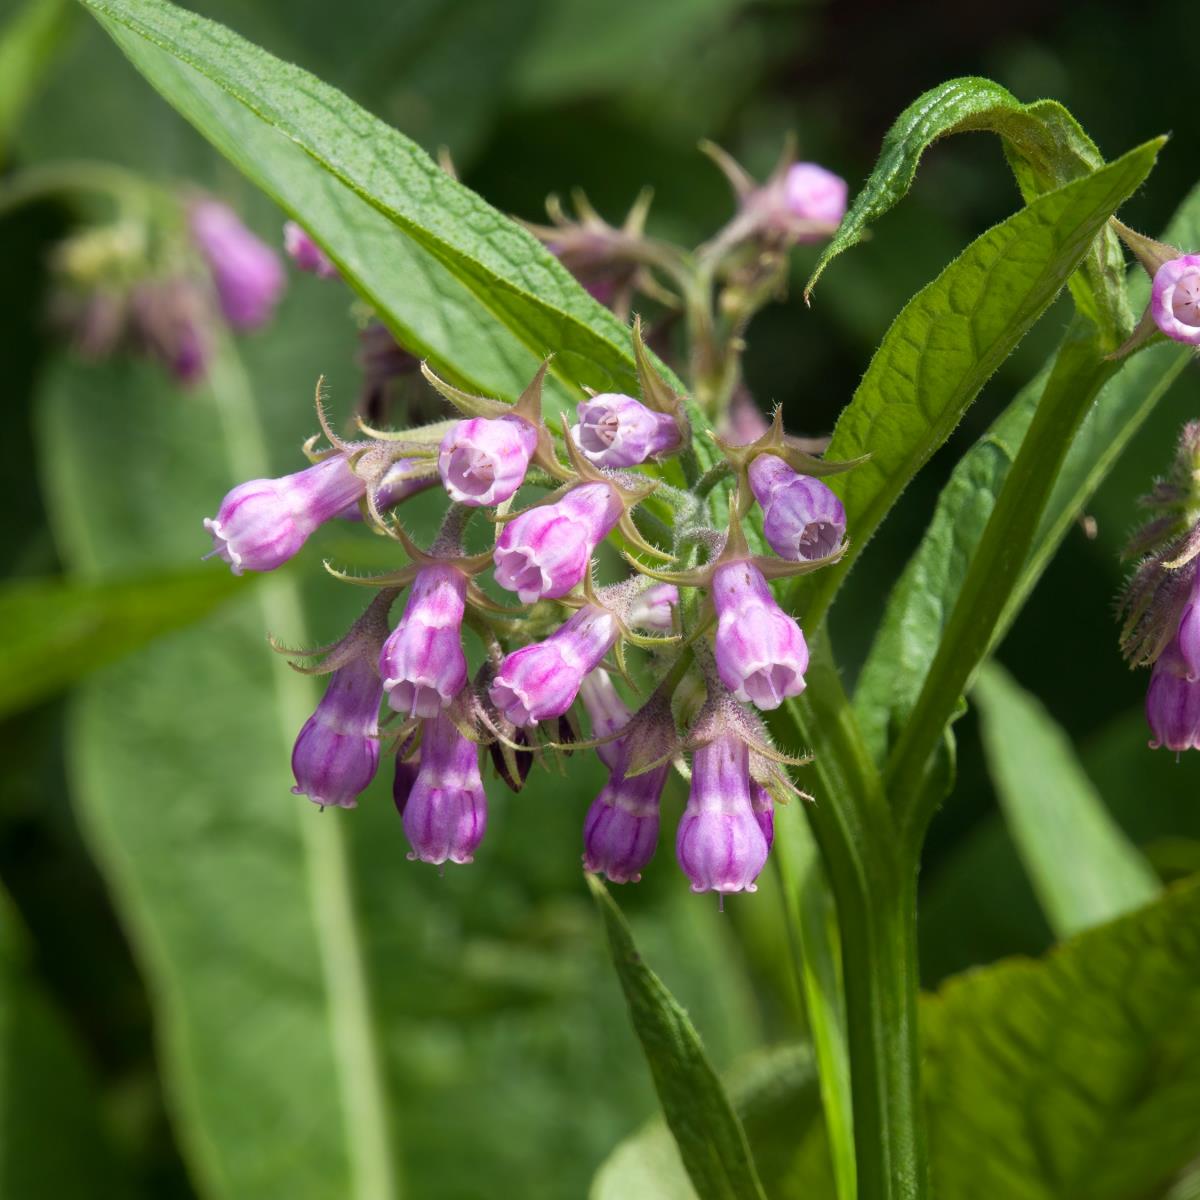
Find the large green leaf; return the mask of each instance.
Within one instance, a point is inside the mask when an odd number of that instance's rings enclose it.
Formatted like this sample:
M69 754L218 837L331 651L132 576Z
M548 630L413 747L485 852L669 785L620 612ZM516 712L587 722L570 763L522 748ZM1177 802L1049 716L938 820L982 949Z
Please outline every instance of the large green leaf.
M1157 903L1109 925L1082 934L1041 961L1013 961L974 971L949 982L924 1010L923 1023L931 1160L936 1195L961 1200L1139 1200L1160 1190L1200 1149L1200 882L1177 887Z
M33 975L31 949L6 893L0 891L0 1194L24 1200L55 1200L129 1196L133 1193L127 1174L112 1143L100 1105L99 1093L81 1048Z
M545 354L555 352L555 370L575 384L629 390L636 386L627 332L619 321L588 295L536 239L442 171L422 149L313 76L266 53L220 25L160 0L83 0L134 64L169 101L259 186L314 232L347 277L379 308L408 346L474 383L509 396ZM496 329L471 328L463 345L453 315L454 306L472 306L490 317ZM430 308L431 292L441 301Z
M1027 201L1092 172L1103 164L1103 157L1072 115L1058 101L1045 100L1023 105L1004 87L984 78L964 77L945 82L923 94L900 115L886 136L876 165L818 262L807 285L808 293L831 260L866 236L867 227L900 201L910 188L922 155L933 142L945 136L966 131L988 131L999 135L1023 197ZM1109 336L1123 331L1130 317L1123 289L1123 258L1116 237L1106 230L1090 249L1079 278L1071 281L1078 308Z
M694 1188L702 1200L766 1200L744 1129L689 1017L638 952L626 920L599 878L589 874L587 878L605 925L613 961L669 1127Z
M232 593L239 582L232 576L194 568L157 577L91 585L70 583L59 579L18 580L0 588L0 627L5 629L6 651L0 666L0 716L41 699L164 632L198 621Z
M919 548L893 590L854 695L855 708L867 740L880 762L887 752L891 730L904 721L919 694L987 521L1051 376L1053 362L1020 393L953 470ZM1029 555L1015 580L995 638L1001 638L1080 512L1156 404L1192 358L1186 347L1162 344L1123 363L1119 374L1105 384L1075 437L1044 512ZM1200 240L1200 188L1184 200L1164 235L1168 240L1189 246ZM1131 281L1131 298L1139 305L1148 299L1148 284L1139 272Z
M801 582L796 591L811 622L821 617L851 566L906 484L947 437L989 377L1054 298L1115 209L1147 176L1161 143L1156 141L1135 149L1112 164L1042 197L983 235L905 307L885 336L849 406L840 415L828 453L832 459L850 459L869 452L870 461L830 482L846 505L850 550L838 564Z
M165 637L93 677L81 687L67 733L72 792L88 842L110 886L152 993L165 1086L184 1155L205 1197L386 1197L399 1159L408 1193L432 1200L501 1193L546 1200L582 1192L602 1155L654 1107L578 867L579 827L600 771L576 756L569 786L539 770L519 798L494 791L488 837L473 866L439 873L405 862L406 845L383 777L355 812L324 812L290 794L289 746L315 697L313 689L265 646L268 629L290 642L335 638L363 602L363 593L325 578L318 563L333 539L353 563L348 531L322 530L287 574L265 578L197 625ZM296 446L313 425L307 399L317 371L348 375L344 298L316 284L290 294L278 324L247 343L248 379L225 357L211 388L180 396L151 367L56 365L39 404L44 487L63 559L77 577L97 581L193 565L208 546L200 521L238 478L302 466ZM706 1028L718 1063L749 1045L756 1025L728 944L727 922L693 901L664 860L639 888L638 937ZM432 528L441 503L433 494L412 501L405 520L419 536ZM359 527L359 541L377 555L379 542Z
M981 731L990 771L1008 824L1044 911L1060 938L1110 920L1153 900L1160 890L1156 876L1142 855L1130 844L1106 810L1096 790L1084 772L1067 737L1046 710L996 664L990 664L978 675L973 692L982 713Z

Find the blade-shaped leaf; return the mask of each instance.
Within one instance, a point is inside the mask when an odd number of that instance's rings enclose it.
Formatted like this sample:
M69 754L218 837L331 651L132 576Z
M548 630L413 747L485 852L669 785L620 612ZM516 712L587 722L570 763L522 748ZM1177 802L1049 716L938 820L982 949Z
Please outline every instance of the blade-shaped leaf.
M704 1200L765 1200L743 1126L707 1056L692 1022L658 977L646 966L634 943L630 929L614 900L597 876L588 875L588 882L604 921L614 964L629 1008L631 1019L652 1073L665 1118L696 1192Z
M800 1200L825 1193L831 1179L828 1159L822 1152L823 1134L814 1056L809 1047L803 1044L769 1049L733 1066L727 1077L730 1098L745 1127L767 1193L776 1200ZM684 1168L676 1144L661 1117L655 1118L616 1148L596 1173L589 1200L627 1200L644 1197L656 1200L694 1200L698 1196Z
M89 585L56 579L19 580L0 587L0 627L5 630L5 654L0 663L0 717L32 703L74 682L90 671L129 652L158 635L201 619L240 585L234 576L205 570L194 570L147 578Z
M481 310L510 335L496 353L504 361L515 344L527 354L524 383L547 352L555 352L555 369L575 384L627 391L636 387L627 331L614 315L590 297L535 238L441 170L423 150L318 79L256 47L220 25L161 0L83 0L148 80L233 162L315 234L341 268L390 319L408 346L459 373L453 326L433 328L407 290L424 275L431 291L455 293ZM510 394L512 384L493 361L486 376L477 370L473 382ZM388 235L409 242L407 255L372 261ZM367 218L364 208L382 216L382 222Z
M1161 891L1154 871L1113 821L1080 764L1066 736L1047 711L996 664L990 664L978 675L973 692L982 714L981 730L990 772L1009 827L1043 909L1056 933L1062 938L1114 918L1150 902Z
M1103 157L1075 119L1061 104L1047 99L1023 105L1004 87L981 77L965 77L947 81L920 96L897 119L885 137L877 163L818 262L806 287L807 295L832 259L866 237L867 226L899 202L911 187L921 156L934 141L954 133L986 130L999 135L1023 197L1027 202L1103 166ZM1109 335L1127 328L1130 317L1123 289L1123 257L1116 237L1106 230L1090 249L1080 278L1071 281L1078 307Z
M951 980L924 1009L925 1084L935 1194L960 1200L1067 1200L1128 1200L1158 1194L1173 1174L1200 1153L1200 897L1200 882L1174 888L1156 903L1111 924L1083 933L1041 961L1010 961Z
M1131 151L1113 164L1040 198L982 236L907 305L890 328L849 405L840 415L827 456L842 461L870 452L869 461L829 482L846 507L850 549L841 562L798 584L796 593L810 623L820 619L847 572L906 484L947 437L989 377L1058 293L1109 216L1149 173L1161 142L1156 141Z
M891 728L903 721L918 696L978 542L1050 377L1052 363L1021 392L954 469L919 548L895 586L855 691L854 702L865 737L880 762L887 751ZM1001 638L1080 512L1156 404L1193 357L1186 347L1160 344L1126 361L1114 378L1104 385L1074 440L1043 515L1031 551L1014 585L995 639ZM1192 245L1200 241L1200 187L1184 200L1164 236L1176 244ZM1139 305L1148 299L1148 284L1140 271L1131 279L1130 296Z
M89 1196L124 1197L134 1193L105 1125L98 1090L80 1047L34 976L24 934L7 894L0 890L0 1195L38 1200Z

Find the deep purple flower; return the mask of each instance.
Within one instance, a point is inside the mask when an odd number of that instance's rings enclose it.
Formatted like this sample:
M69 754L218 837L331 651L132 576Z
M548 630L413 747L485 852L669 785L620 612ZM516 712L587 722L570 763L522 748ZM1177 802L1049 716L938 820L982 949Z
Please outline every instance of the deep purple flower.
M229 563L235 575L247 570L272 571L293 557L321 524L345 510L364 493L364 483L353 472L345 455L338 453L294 474L274 479L253 480L237 486L225 496L215 517L203 521L213 540L215 554Z
M793 562L826 557L839 547L845 534L846 516L842 503L829 487L817 479L799 474L774 454L759 454L749 465L750 486L764 514L764 536L778 555Z
M628 395L605 393L588 398L577 405L578 424L571 427L571 437L587 459L595 465L608 468L620 468L640 465L648 459L677 450L681 443L681 434L675 419L669 415L656 412Z
M487 816L486 798L479 769L478 747L459 731L450 717L443 713L424 722L419 770L403 807L403 827L413 849L408 858L436 864L446 862L469 863L485 832Z
M192 205L189 214L192 235L211 271L222 310L226 318L235 329L246 330L258 327L269 320L286 286L286 278L280 259L273 250L247 229L231 208L215 200L201 200Z
M614 768L609 780L589 809L583 831L584 848L583 863L586 870L603 874L614 883L637 882L654 853L658 841L660 796L670 767L666 764L627 779L622 771Z
M1174 340L1187 344L1200 345L1200 255L1189 254L1164 262L1153 275L1151 307L1154 322L1165 335Z
M528 604L544 598L560 598L584 579L596 546L615 526L623 511L622 501L615 489L606 483L590 483L575 487L556 503L533 508L508 523L497 542L493 556L496 583L516 593L522 602Z
M723 893L756 890L755 881L766 862L769 846L753 806L749 768L749 752L745 743L733 732L726 732L696 750L693 755L691 791L677 831L676 851L679 864L690 880L693 892L714 891Z
M525 726L563 715L575 700L585 676L599 664L618 637L619 626L615 616L606 609L590 605L581 609L545 641L520 648L504 659L489 689L491 699L497 710L516 726Z
M1152 748L1164 747L1177 752L1200 747L1200 682L1189 678L1190 670L1179 649L1178 639L1174 639L1154 664L1145 707L1147 720L1153 733Z
M402 619L384 643L379 659L379 670L390 707L406 716L428 718L436 717L464 687L467 680L467 664L463 648L461 627L465 609L467 577L454 566L423 566L414 580Z
M292 753L292 768L296 781L293 793L306 795L320 806L353 807L376 773L380 753L377 724L382 685L373 663L366 656L355 656L331 674L325 694L299 734Z
M632 714L616 689L608 672L598 666L585 676L580 687L579 695L587 711L590 720L594 739L606 738L624 728ZM610 769L616 767L620 754L619 740L601 743L596 749L598 757Z
M533 424L515 414L494 419L474 418L458 422L446 433L439 450L438 469L447 492L457 502L476 507L497 505L510 498L520 488L537 445L538 434Z
M674 630L674 614L679 602L678 588L674 584L664 583L657 583L646 588L636 596L630 608L627 618L629 624L639 628L655 632L670 633Z
M761 709L775 709L788 697L799 695L805 688L804 674L809 658L805 640L798 623L779 608L761 571L749 560L734 560L718 567L711 582L711 594L717 612L716 661L721 680L739 700L752 702Z
M299 269L325 279L334 279L341 278L338 269L306 231L298 223L288 220L284 226L284 247L287 254Z
M755 780L751 779L750 788L752 809L765 839L768 851L772 848L774 837L774 801L768 789Z

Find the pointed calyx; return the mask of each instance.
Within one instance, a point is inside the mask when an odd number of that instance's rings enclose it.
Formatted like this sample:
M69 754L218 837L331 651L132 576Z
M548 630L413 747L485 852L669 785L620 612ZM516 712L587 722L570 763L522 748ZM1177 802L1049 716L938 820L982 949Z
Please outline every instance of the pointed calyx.
M1109 217L1109 224L1137 259L1152 280L1164 264L1181 256L1183 252L1176 248L1138 233L1114 217Z
M782 459L794 470L801 474L820 477L843 473L864 463L871 456L865 455L846 461L830 461L816 456L810 452L811 440L791 437L783 431L782 406L775 409L771 425L761 437L745 445L736 444L714 433L709 433L725 457L738 473L742 477L753 460L761 454L770 453Z
M654 364L644 341L641 318L634 318L633 341L635 359L642 395L642 403L654 411L671 417L679 429L681 445L686 446L691 439L691 428L684 411L682 398L665 380Z

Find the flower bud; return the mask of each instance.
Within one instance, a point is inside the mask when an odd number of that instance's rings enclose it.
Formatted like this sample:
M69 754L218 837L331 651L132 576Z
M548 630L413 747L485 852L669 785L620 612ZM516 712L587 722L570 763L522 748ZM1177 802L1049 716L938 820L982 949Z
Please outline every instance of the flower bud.
M780 458L772 454L760 454L752 460L748 472L751 489L764 514L763 530L767 541L779 556L794 562L826 557L838 548L845 534L846 516L842 503L829 487L818 479L798 474Z
M586 458L594 465L607 468L620 468L640 465L647 460L678 449L682 441L679 426L671 415L656 412L630 396L607 393L588 398L577 405L578 424L570 428L571 437Z
M467 680L467 664L462 642L462 624L467 586L467 577L453 566L424 566L416 575L401 621L385 641L380 655L379 670L390 707L408 717L433 718L464 688Z
M521 514L506 525L494 550L495 580L500 586L517 594L522 603L530 604L544 598L559 598L571 591L586 575L595 548L619 521L623 510L622 501L616 490L606 483L591 483L575 487L556 503L537 507Z
M590 719L593 739L600 739L608 737L626 726L632 714L616 689L608 672L600 667L595 667L582 681L579 694ZM617 765L620 752L619 740L601 743L596 749L598 757L611 769Z
M1189 667L1180 652L1178 639L1174 639L1154 664L1145 704L1146 717L1153 735L1152 748L1164 747L1177 752L1200 747L1200 682L1190 678Z
M485 832L487 815L486 798L480 775L477 746L459 732L452 720L444 713L425 722L423 728L420 765L403 810L403 828L412 848L408 858L436 864L446 862L469 863Z
M670 768L670 756L676 744L676 732L669 699L655 696L639 712L622 725L624 736L600 748L611 752L604 760L611 768L609 780L589 809L584 826L584 866L587 871L603 873L614 883L636 882L655 851L658 837L660 797ZM593 730L597 735L616 716L615 708L593 719ZM658 763L647 770L641 768L650 763Z
M1200 345L1200 255L1187 254L1163 263L1153 275L1151 310L1154 322L1167 337L1186 344Z
M497 710L516 726L526 726L564 714L575 700L585 676L597 666L615 642L619 632L619 625L614 615L606 609L590 605L581 609L545 641L520 648L504 659L489 690L490 697Z
M325 694L297 737L292 756L292 768L296 783L292 793L305 795L321 806L355 807L358 795L369 785L377 769L380 751L377 733L378 710L383 686L369 657L355 656L331 674Z
M290 220L284 223L284 250L298 269L325 279L340 279L339 271L325 253L299 224Z
M183 277L141 283L133 291L130 303L130 327L135 345L147 354L161 362L178 382L186 386L197 384L205 377L212 354L211 317L203 297L194 283Z
M637 595L630 607L627 619L629 624L638 628L655 632L670 633L674 631L674 614L679 602L678 588L674 584L658 583L646 588Z
M844 180L816 163L792 163L777 172L764 184L745 194L741 214L736 225L748 233L756 233L791 244L817 242L832 236L844 216L847 204L847 186Z
M752 803L749 770L749 752L745 743L733 732L722 733L693 752L691 791L677 831L676 851L679 864L691 881L693 892L716 891L721 893L756 890L755 881L766 862L769 846Z
M446 492L457 502L476 507L497 505L510 498L520 488L537 445L537 430L531 423L517 416L507 416L495 419L475 418L458 422L446 434L440 448L438 467Z
M247 570L270 572L296 555L314 531L323 523L345 510L364 494L364 482L354 474L345 455L335 454L297 473L279 478L254 480L238 485L225 496L215 517L203 521L214 541L213 553L228 562L235 575Z
M762 710L775 709L787 698L802 693L809 655L804 637L798 623L779 608L760 569L748 560L734 560L717 567L711 582L711 593L719 621L715 641L717 670L722 681L739 700L753 703Z
M189 214L191 233L212 274L221 308L226 318L235 329L246 330L258 327L268 321L285 288L286 278L278 257L273 250L248 230L231 208L214 200L202 200L192 206Z

